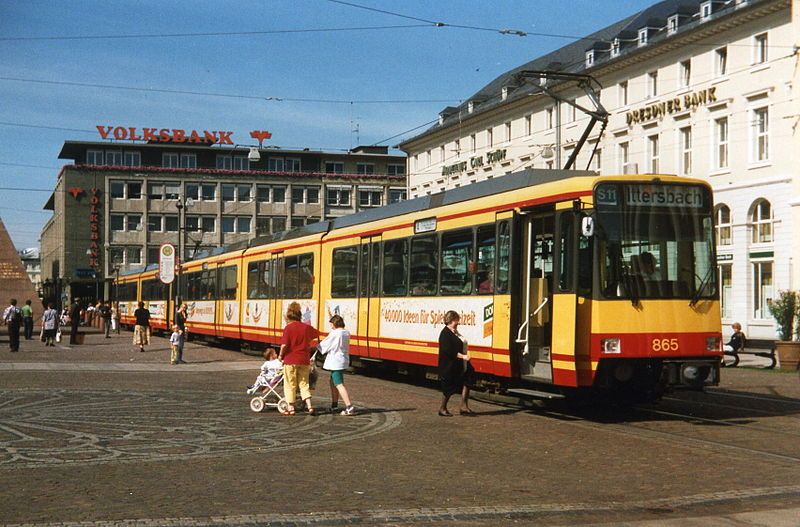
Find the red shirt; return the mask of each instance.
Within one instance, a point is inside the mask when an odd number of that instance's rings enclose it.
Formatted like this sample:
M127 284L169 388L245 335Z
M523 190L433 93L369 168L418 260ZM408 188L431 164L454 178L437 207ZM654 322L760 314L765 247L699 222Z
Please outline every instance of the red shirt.
M291 321L284 329L281 342L282 345L286 345L286 349L284 353L284 364L303 365L309 364L311 342L318 338L319 333L316 329L309 325L298 321Z

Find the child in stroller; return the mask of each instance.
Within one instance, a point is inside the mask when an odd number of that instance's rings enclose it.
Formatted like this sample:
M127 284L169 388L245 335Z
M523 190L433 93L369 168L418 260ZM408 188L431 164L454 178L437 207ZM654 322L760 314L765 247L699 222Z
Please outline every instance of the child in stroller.
M247 395L257 395L250 400L250 408L255 412L262 412L266 406L276 407L280 410L284 410L288 408L288 404L285 400L281 392L278 391L283 381L283 363L277 358L277 354L274 349L270 348L265 350L263 355L266 360L261 366L261 371L252 386L248 386Z

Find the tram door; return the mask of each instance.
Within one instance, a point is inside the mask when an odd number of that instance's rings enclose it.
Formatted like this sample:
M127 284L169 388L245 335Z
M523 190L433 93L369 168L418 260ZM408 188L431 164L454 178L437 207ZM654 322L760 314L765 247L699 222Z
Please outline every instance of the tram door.
M522 306L516 339L520 354L520 377L542 381L552 382L551 350L552 342L552 313L555 248L555 217L553 213L531 213L522 216L521 259L520 301Z
M268 327L272 329L271 340L280 344L280 338L284 324L283 289L284 264L283 257L283 253L272 253L269 258L272 271L270 278L270 303Z
M380 291L381 249L380 236L362 237L360 248L359 267L359 285L357 337L358 343L355 349L361 357L380 359L380 349L378 340L380 333Z

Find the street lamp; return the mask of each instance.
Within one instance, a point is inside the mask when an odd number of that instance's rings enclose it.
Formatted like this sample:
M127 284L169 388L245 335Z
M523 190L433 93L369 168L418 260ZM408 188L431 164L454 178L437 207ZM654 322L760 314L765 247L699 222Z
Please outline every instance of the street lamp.
M175 281L174 308L177 314L181 301L181 266L184 253L185 219L185 210L193 206L193 202L192 198L187 198L183 196L179 196L176 205L178 212L178 218L179 222L178 229L178 240L177 255L175 261L176 268L175 271Z

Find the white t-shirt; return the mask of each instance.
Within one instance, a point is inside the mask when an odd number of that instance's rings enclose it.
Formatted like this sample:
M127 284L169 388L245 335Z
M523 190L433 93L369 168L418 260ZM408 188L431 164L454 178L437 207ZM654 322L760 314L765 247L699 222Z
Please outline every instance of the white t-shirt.
M319 343L318 349L321 354L326 355L323 368L330 371L343 370L349 368L349 346L350 334L345 328L334 328L328 336Z
M275 359L266 361L262 364L261 369L261 373L266 379L271 380L275 378L279 374L283 367L283 363L278 359Z

